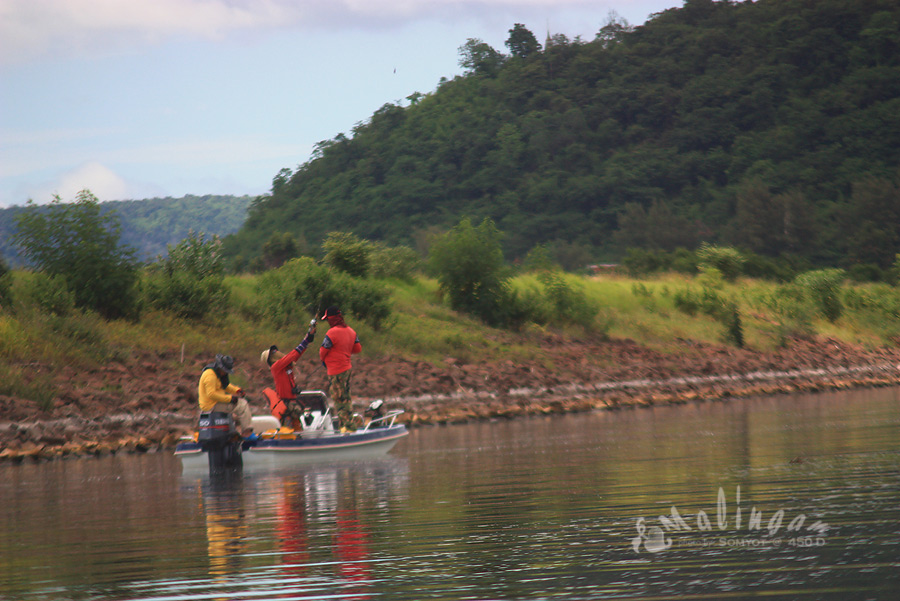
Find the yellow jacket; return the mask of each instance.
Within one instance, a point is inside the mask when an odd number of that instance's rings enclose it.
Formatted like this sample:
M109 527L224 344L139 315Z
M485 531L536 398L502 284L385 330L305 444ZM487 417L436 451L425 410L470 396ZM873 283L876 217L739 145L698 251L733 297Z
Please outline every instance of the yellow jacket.
M198 390L199 405L202 412L208 412L218 403L230 403L232 395L241 389L232 383L223 388L222 384L214 369L205 369L201 375Z

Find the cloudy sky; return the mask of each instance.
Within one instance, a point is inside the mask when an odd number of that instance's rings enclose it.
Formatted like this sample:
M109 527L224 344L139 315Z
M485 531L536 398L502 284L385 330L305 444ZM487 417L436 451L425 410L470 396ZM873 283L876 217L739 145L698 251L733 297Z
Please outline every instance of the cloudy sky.
M408 104L407 95L434 91L442 77L451 78L460 73L458 48L469 38L480 38L502 52L512 24L524 23L542 42L548 31L591 40L613 11L633 25L643 24L651 14L682 5L682 0L0 0L0 206L49 201L55 193L70 201L80 189L88 188L103 201L194 194L260 194L268 191L273 177L284 167L295 168L307 160L315 143L349 131L387 102Z

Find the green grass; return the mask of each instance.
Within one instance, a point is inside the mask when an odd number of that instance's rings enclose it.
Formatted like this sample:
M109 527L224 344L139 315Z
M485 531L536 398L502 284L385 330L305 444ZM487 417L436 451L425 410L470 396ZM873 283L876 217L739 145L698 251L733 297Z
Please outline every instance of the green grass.
M450 310L442 300L436 280L421 277L411 282L385 281L391 290L392 316L377 330L350 315L347 320L360 334L367 356L422 360L439 364L450 358L472 361L490 360L542 360L541 339L550 334L573 338L628 339L663 353L678 353L683 339L713 344L729 344L724 325L705 313L686 314L675 302L677 293L701 294L710 281L679 275L663 275L641 279L606 274L597 277L565 276L567 284L599 307L598 327L585 328L550 319L547 323L526 325L519 333L490 328L475 319ZM0 355L7 371L0 375L13 390L28 390L31 397L46 398L46 391L37 388L13 366L33 362L55 365L91 366L114 360L127 360L136 351L165 352L177 358L184 347L186 358L223 352L241 357L254 357L269 344L293 345L304 336L311 316L298 307L295 321L283 329L256 318L252 307L257 303L254 275L226 277L232 308L191 322L156 311L145 311L138 321L105 321L95 315L74 311L68 315L49 315L23 307L0 309ZM900 335L900 292L886 285L844 285L843 294L847 300L842 316L832 324L808 305L802 308L810 333L871 347L894 343ZM783 343L786 332L798 331L796 325L772 307L778 287L777 283L740 279L734 283L712 282L717 296L738 304L746 348L768 351ZM518 290L540 290L540 281L533 275L522 275L510 282Z

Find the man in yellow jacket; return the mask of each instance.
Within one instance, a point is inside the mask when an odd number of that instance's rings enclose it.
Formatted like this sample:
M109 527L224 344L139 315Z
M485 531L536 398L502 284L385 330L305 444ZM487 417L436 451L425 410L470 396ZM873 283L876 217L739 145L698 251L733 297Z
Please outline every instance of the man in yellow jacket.
M252 432L252 416L249 405L243 395L243 389L229 382L229 374L233 373L234 361L232 357L225 355L217 354L214 362L204 367L200 379L198 390L199 407L202 413L208 413L212 411L231 413L242 436L249 436Z

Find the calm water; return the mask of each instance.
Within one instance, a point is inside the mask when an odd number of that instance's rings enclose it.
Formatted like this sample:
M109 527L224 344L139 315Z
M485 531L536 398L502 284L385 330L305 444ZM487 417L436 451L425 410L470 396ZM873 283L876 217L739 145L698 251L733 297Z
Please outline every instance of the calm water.
M743 401L416 429L383 460L250 473L222 481L200 473L182 474L180 463L168 454L72 460L38 465L0 465L0 600L409 599L735 599L759 596L775 599L900 599L900 390L881 390Z

